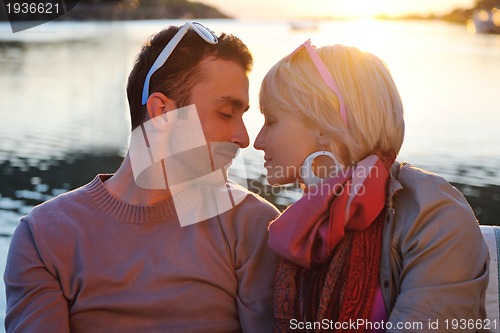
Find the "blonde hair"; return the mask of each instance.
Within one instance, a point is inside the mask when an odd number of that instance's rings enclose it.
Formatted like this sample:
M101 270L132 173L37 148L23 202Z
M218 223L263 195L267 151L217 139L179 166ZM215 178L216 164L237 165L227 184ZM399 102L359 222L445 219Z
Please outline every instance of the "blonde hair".
M372 54L363 52L356 48L335 45L315 49L335 80L343 97L346 106L348 125L344 124L339 112L339 101L336 95L324 82L306 50L302 48L289 59L284 58L272 67L263 80L259 96L261 111L265 114L267 110L277 109L296 114L310 127L318 130L329 139L329 148L344 165L351 165L377 151L399 153L404 137L404 129L403 108L400 96L387 66L378 58Z

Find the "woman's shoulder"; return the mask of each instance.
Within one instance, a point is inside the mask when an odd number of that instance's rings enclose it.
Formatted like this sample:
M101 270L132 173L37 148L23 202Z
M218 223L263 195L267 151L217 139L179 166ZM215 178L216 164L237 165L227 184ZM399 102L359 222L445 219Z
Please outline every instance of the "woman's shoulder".
M405 162L400 163L396 161L391 170L391 174L396 181L400 184L400 191L409 195L416 200L420 202L425 202L430 204L439 202L448 199L454 202L467 205L465 206L470 209L470 207L462 193L448 182L445 178L437 174L414 166L409 163Z
M419 182L423 182L426 184L433 185L447 182L443 177L437 174L415 166L407 162L395 162L390 173L394 174L394 172L397 168L397 180L403 185L409 186L414 185Z
M461 192L449 183L442 177L434 173L415 167L408 163L398 163L391 168L392 180L400 184L398 191L394 193L393 200L398 222L398 230L404 233L403 230L429 228L438 230L444 228L449 230L458 228L464 230L478 229L478 223L475 215L471 207ZM394 173L396 168L398 172Z

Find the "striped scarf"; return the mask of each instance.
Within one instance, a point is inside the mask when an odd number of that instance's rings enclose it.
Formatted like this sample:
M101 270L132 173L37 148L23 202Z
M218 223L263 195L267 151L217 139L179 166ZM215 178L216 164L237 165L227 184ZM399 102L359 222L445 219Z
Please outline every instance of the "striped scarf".
M292 319L305 323L317 323L314 328L301 330L304 332L314 332L331 331L333 323L346 323L369 318L378 284L381 246L385 212L386 189L389 176L389 170L395 158L395 154L380 154L376 159L362 183L365 191L351 199L348 191L321 193L313 197L303 198L291 206L277 219L270 224L270 247L284 257L278 268L275 284L273 309L275 320L275 332L299 332L291 327ZM331 183L340 184L344 190L355 184L358 173L354 170L341 179L331 180ZM362 325L356 327L345 325L345 329L338 329L337 332L366 332Z

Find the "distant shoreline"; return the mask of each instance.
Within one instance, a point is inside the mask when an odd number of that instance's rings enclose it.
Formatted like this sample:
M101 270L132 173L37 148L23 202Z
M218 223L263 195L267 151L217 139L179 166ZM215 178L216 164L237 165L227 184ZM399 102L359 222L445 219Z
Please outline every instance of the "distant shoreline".
M213 7L197 2L193 2L185 0L115 0L111 1L107 0L73 0L74 7L69 6L67 12L56 18L57 21L114 21L137 20L172 19L215 18L219 19L224 18L234 18ZM30 21L45 20L47 16L34 14L21 14L16 15L16 21ZM0 5L0 21L8 21L7 10L5 6Z
M427 21L442 21L452 23L462 24L466 24L468 20L472 18L472 15L474 11L473 9L458 9L448 14L442 15L436 15L432 14L428 15L411 14L399 16L379 15L373 17L373 19L387 21L402 21L406 20ZM356 20L355 18L327 16L321 17L305 17L299 18L295 21L339 21Z
M472 18L473 13L475 9L456 9L448 14L442 15L436 15L432 14L424 16L425 15L412 14L394 17L382 15L377 16L376 19L385 20L438 20L452 23L465 24Z

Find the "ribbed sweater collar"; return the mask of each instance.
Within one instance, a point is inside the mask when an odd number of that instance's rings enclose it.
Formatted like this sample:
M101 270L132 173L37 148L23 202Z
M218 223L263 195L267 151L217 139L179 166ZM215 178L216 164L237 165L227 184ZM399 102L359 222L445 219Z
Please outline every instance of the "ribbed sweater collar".
M140 206L129 204L120 200L107 191L103 183L113 175L107 174L97 175L90 183L84 186L96 204L105 214L109 215L115 219L123 222L137 224L145 224L166 222L178 219L172 199L150 206Z

